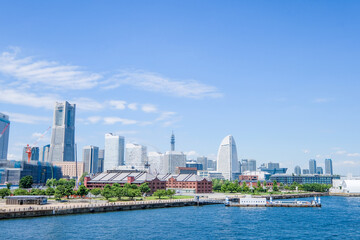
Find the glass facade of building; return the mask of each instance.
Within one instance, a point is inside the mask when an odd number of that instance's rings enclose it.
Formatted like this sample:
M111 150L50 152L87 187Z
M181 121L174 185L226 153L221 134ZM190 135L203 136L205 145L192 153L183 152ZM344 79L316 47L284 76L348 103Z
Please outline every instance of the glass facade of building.
M114 169L119 166L124 165L124 159L125 141L124 137L112 134L113 133L107 133L109 134L105 134L105 150L104 167L104 171Z
M332 159L325 159L325 174L332 175L333 175L333 172Z
M6 115L2 113L0 113L0 160L5 160L7 159L8 149L9 136L10 126L9 116Z
M83 157L84 167L84 171L90 174L93 174L98 173L98 164L99 148L95 146L85 146L83 149Z
M313 183L326 184L332 184L333 179L340 179L340 176L317 175L300 176L284 175L279 175L272 175L269 180L273 181L275 180L279 183L281 183L289 185L293 183L294 182L301 184L309 184Z

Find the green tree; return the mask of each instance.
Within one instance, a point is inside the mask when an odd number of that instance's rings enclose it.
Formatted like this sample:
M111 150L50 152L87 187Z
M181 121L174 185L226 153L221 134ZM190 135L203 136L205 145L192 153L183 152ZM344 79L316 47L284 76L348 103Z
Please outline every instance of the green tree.
M120 186L114 186L113 184L112 188L113 194L116 198L117 197L118 200L121 200L121 198L126 196L127 194L127 190L129 189L124 188L119 185Z
M24 176L24 177L20 179L19 186L19 188L31 188L31 187L33 183L33 177L29 175L28 176Z
M24 189L19 188L14 191L14 195L18 196L19 195L29 195L29 192L28 191Z
M32 190L31 188L30 195L45 195L45 191L40 189L33 188Z
M90 189L88 189L83 185L82 184L76 192L77 195L82 196L86 196L88 194L89 190Z
M55 189L51 187L48 187L45 192L46 195L49 196L53 196L55 193Z
M130 198L132 201L134 198L135 197L140 197L141 195L141 193L139 189L129 188L128 190L127 188L126 195L126 196Z
M58 181L56 179L50 178L52 179L48 179L46 183L46 186L51 187L57 186Z
M167 189L169 190L166 190L166 196L170 197L168 198L173 198L174 194L175 196L176 191L171 189Z
M157 197L159 197L160 200L162 198L160 197L166 196L166 190L162 189L158 189L153 195Z
M279 191L278 184L277 186L277 182L275 179L273 182L273 191L275 192Z
M65 196L66 196L66 187L64 185L60 185L56 187L55 192L55 197L58 201L59 200Z
M9 189L9 191L12 185L13 184L9 182L7 183L6 184L7 189Z
M226 184L223 184L221 187L221 192L226 192L228 189Z
M91 194L94 194L92 195L97 196L101 194L101 189L97 188L92 189L90 190Z
M229 183L227 186L227 190L231 192L232 193L237 191L238 184L234 182L235 183Z
M4 197L9 196L11 195L11 191L7 188L3 188L1 189L0 190L0 195L4 200Z
M144 195L151 191L151 190L148 183L144 183L140 185L139 189L142 194L143 195Z
M107 184L102 191L101 195L107 199L107 200L112 197L114 196L114 194L112 190L110 185Z

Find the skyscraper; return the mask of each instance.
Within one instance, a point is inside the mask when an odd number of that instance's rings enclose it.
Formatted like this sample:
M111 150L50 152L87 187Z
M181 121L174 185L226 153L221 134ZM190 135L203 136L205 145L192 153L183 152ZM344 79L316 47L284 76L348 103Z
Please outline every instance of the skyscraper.
M245 173L244 172L249 170L248 167L248 159L242 159L241 161L241 165L240 170L241 168L241 173Z
M99 151L98 158L98 172L103 172L104 170L103 171L104 167L104 153L105 155L104 149L100 149Z
M186 167L186 155L182 152L178 152L168 151L164 154L163 159L163 163L162 172L160 173L165 174L170 173L175 174L176 172L176 168L179 167Z
M332 175L333 175L332 159L325 159L325 174Z
M126 148L125 163L126 166L136 167L137 166L144 166L147 161L147 147L142 145L129 143L130 144L126 144Z
M124 165L124 152L125 148L124 144L125 142L124 137L112 134L113 133L107 133L109 134L105 134L105 150L104 167L104 171L113 169L119 166Z
M9 116L2 113L0 113L0 160L5 160L7 159L8 149L9 136L10 126Z
M234 173L238 173L239 170L238 163L236 144L234 139L232 135L227 135L222 141L219 147L217 159L217 171L222 174L224 178L228 180L232 180L235 178Z
M303 174L310 174L310 173L309 169L303 169L302 172L303 170Z
M252 159L251 158L248 162L248 170L251 171L256 171L256 160Z
M39 151L40 153L39 147L31 147L31 156L30 160L33 161L38 161L40 160L39 157L40 156ZM26 153L28 147L24 147L23 150L23 152L22 161L26 161L27 163L28 159L28 156L27 151Z
M301 170L300 166L295 166L295 167L294 171L295 175L301 175Z
M75 114L76 104L70 104L66 101L62 103L56 103L54 113L54 118L52 132L50 148L50 161L52 162L75 161Z
M98 172L98 164L99 148L95 146L85 146L83 149L83 156L84 168L84 172L86 172L90 174L94 174Z
M316 160L314 159L310 159L309 162L309 170L310 174L316 174Z
M164 154L163 154L159 152L149 152L148 155L148 163L150 166L150 173L153 174L159 174L164 172L163 167L163 162Z
M202 164L203 166L203 170L207 170L208 168L208 161L207 157L203 156L201 157L197 157L197 163Z
M47 162L49 161L50 145L49 143L48 145L46 145L40 148L39 155L39 161L43 162Z

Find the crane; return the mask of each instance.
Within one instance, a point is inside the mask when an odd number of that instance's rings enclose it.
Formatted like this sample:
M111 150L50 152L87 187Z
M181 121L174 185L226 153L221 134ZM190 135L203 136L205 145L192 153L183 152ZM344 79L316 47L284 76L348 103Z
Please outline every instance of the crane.
M10 123L7 123L7 124L3 130L0 134L0 139L2 137L8 127L9 127Z
M40 136L31 146L28 143L26 147L26 152L28 156L28 163L30 162L32 153L32 147L35 147L38 143L46 134L51 128L51 126L49 126Z

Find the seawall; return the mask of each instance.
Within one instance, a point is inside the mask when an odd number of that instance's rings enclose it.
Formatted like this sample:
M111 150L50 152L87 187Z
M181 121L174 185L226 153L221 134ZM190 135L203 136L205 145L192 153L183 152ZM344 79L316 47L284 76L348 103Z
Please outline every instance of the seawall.
M104 212L123 211L134 210L147 209L162 208L175 207L196 206L200 205L217 204L214 202L197 202L192 199L185 199L181 200L169 200L149 201L145 201L129 202L125 203L121 202L117 203L95 204L86 204L75 206L71 205L57 206L46 206L48 205L32 207L27 206L19 208L0 210L0 220L3 219L24 218L31 217L52 216L57 215L78 214L89 213L97 213Z

